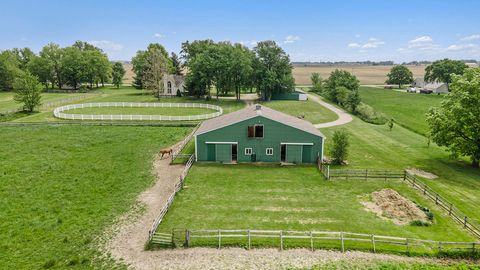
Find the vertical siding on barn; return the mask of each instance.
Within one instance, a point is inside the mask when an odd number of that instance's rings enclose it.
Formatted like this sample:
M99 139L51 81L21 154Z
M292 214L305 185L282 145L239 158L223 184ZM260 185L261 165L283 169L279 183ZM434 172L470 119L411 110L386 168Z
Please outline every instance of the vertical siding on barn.
M231 151L232 145L230 144L216 144L216 161L230 163L232 160L232 155Z
M301 145L287 145L286 150L286 161L290 163L294 163L299 164L297 163L302 163L302 152L303 146Z

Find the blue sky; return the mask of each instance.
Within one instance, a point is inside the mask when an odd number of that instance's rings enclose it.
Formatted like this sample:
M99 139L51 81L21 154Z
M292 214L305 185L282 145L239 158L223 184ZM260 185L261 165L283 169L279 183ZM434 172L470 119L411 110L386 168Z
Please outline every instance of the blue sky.
M431 60L447 57L457 59L480 59L480 1L422 0L398 0L292 1L272 0L202 1L188 0L152 1L90 0L76 1L44 0L40 1L2 0L1 4L3 12L0 18L0 50L26 46L38 51L44 45L52 41L66 47L76 40L88 41L102 48L115 60L129 60L137 50L145 48L151 42L161 43L170 51L179 52L182 41L199 39L228 40L241 43L251 47L258 41L269 39L277 41L290 55L293 61L333 61L392 60L396 61Z

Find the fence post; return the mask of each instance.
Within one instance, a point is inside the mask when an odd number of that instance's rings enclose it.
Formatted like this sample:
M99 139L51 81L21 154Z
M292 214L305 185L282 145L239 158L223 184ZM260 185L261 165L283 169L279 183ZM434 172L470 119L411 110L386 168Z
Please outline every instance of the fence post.
M186 240L186 247L188 248L190 245L190 232L187 228L186 231L186 236L185 234Z
M451 202L449 209L449 217L452 213L452 209L453 205Z
M464 219L464 228L468 227L467 226L467 216L465 216Z
M405 181L407 176L407 172L408 171L404 170L403 180Z
M368 178L368 169L366 169L365 172L365 180L369 179Z
M249 229L248 231L248 248L250 251L251 247L251 234Z
M344 237L343 232L340 233L341 239L341 247L343 253L344 251Z
M424 195L426 195L427 187L426 183L424 186Z
M443 242L439 241L439 247L438 245L439 253L443 252L442 251L442 243Z
M218 249L222 248L221 247L221 232L222 231L218 230Z
M330 178L330 172L329 165L327 165L327 180L331 179Z
M313 240L313 235L311 230L310 233L310 238L311 250L314 251Z
M475 243L474 241L472 244L472 253L475 253L476 250Z
M280 240L281 250L283 250L283 231L280 231Z
M373 235L370 237L372 238L373 252L376 253L375 237L374 235Z
M436 195L435 202L436 205L438 205L438 193L434 194Z
M406 253L408 256L409 252L409 240L410 239L406 238Z

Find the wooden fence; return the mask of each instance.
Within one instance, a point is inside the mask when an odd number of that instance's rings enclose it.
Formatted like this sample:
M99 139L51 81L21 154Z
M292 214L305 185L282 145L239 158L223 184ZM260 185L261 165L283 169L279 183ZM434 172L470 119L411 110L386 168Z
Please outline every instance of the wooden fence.
M467 230L480 239L480 225L470 218L456 207L450 202L439 194L426 184L413 175L406 172L403 180L409 184L412 187L420 191L424 196L433 201L441 208L446 211L451 218L455 221L459 223Z
M161 209L158 216L157 217L154 221L149 232L149 241L152 241L153 236L154 236L157 229L163 218L172 204L175 197L176 193L180 191L183 187L184 182L189 170L193 164L195 160L195 156L191 155L178 179L177 183L176 183L174 192L168 198L166 203Z
M227 246L244 246L251 250L254 242L273 240L272 244L278 246L281 250L285 249L289 241L296 241L294 247L309 247L312 251L316 248L327 247L332 247L331 243L338 243L337 246L343 252L345 251L349 242L356 242L367 243L362 248L369 247L372 252L376 252L385 249L381 244L400 246L404 246L404 250L407 254L414 248L423 248L430 250L441 252L454 250L456 251L479 252L480 242L456 242L429 240L377 235L346 232L304 231L268 230L187 230L185 232L185 238L184 247L194 246L196 241L203 241L200 239L213 239L217 247L221 248L225 241ZM233 239L234 241L228 241Z
M199 128L200 124L197 124L196 126L190 134L184 138L176 149L171 155L171 162L173 162L177 157L181 157L185 158L186 157L190 158L190 155L188 154L180 154L181 152L192 138L198 128Z

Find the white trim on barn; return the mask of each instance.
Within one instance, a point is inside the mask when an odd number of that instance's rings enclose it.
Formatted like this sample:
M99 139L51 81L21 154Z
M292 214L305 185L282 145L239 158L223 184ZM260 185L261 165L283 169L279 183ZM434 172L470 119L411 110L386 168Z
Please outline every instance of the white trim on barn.
M238 142L214 142L213 142L208 141L204 143L208 144L238 144Z
M289 143L282 142L279 144L290 145L309 145L313 146L313 143Z

